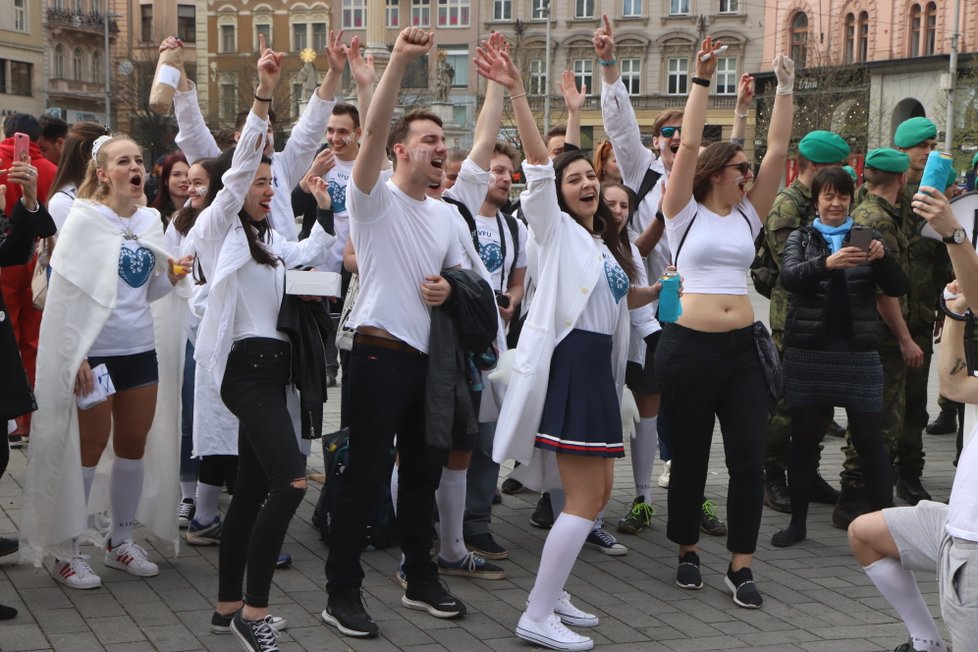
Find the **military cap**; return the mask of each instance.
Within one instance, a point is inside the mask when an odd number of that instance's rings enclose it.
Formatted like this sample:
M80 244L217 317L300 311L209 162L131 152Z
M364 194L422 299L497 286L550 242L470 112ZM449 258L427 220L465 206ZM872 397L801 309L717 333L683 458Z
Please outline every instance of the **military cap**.
M799 153L814 164L828 164L839 163L846 160L850 154L850 147L842 137L831 131L818 130L807 133L799 143Z
M857 172L853 167L849 165L846 165L841 168L848 173L852 179L855 184L857 181Z
M971 168L974 169L977 165L978 167L978 153L976 153L972 159L971 164Z
M897 147L904 148L909 148L914 147L929 139L935 139L937 136L937 127L935 123L926 117L915 117L904 121L897 128L894 135L894 142Z
M866 167L885 172L895 173L899 174L907 171L909 166L909 158L907 154L891 148L879 148L869 151L865 159L865 163Z

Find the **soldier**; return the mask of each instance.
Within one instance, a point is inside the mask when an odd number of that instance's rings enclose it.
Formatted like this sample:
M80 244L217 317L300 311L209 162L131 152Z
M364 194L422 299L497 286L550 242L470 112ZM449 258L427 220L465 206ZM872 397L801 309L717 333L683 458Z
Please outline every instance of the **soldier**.
M904 414L891 452L896 468L896 494L912 505L931 498L920 482L924 464L922 433L928 422L927 405L927 385L931 358L933 351L933 332L936 315L936 303L945 286L953 277L948 256L943 243L920 235L924 220L910 209L910 202L919 185L928 156L936 147L937 126L930 120L921 116L904 121L894 133L894 142L897 148L909 156L908 182L901 207L908 244L908 266L906 270L911 281L911 289L908 295L908 311L907 324L912 338L923 354L920 364L909 364L906 377Z
M778 269L784 245L791 232L809 223L814 216L810 186L819 169L844 165L850 153L850 147L840 135L828 131L812 131L800 141L798 160L799 174L792 184L780 191L766 220L765 229L765 243ZM765 456L765 482L764 503L773 510L791 513L791 503L786 482L787 458L790 440L790 420L786 401L782 397L770 418ZM773 339L779 352L783 355L782 338L788 306L787 293L778 280L771 289L770 322ZM818 475L812 496L814 502L835 504L839 493Z
M909 246L901 204L905 196L909 155L888 147L869 151L865 160L866 195L863 201L851 214L855 222L877 230L882 236L885 245L905 271L909 270ZM923 351L915 342L908 328L908 300L881 295L877 300L878 310L887 327L883 331L879 353L884 373L884 389L883 431L885 444L892 450L902 426L905 401L907 368L922 363ZM842 494L833 516L833 525L845 529L854 518L869 510L862 495L862 474L858 466L854 465L843 473Z

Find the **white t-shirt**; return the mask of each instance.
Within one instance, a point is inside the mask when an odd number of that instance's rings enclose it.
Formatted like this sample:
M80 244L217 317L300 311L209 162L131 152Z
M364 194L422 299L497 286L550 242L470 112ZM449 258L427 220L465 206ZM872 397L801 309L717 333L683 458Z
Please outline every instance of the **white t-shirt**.
M961 454L952 486L947 514L946 530L949 535L978 543L978 424L967 439Z
M123 239L118 264L118 287L116 304L88 353L89 356L112 356L131 355L155 349L154 323L149 301L165 293L158 285L164 282L168 287L170 283L167 274L155 272L156 256L150 249L140 246L138 240ZM122 218L105 205L97 205L99 211L110 223L121 231L127 227L137 236L151 226L153 221L158 219L155 213L144 209L138 209L130 219Z
M499 292L506 292L509 285L513 259L515 253L512 241L512 233L508 221L501 215L488 217L479 215L475 217L479 248L479 253L482 260L492 277L491 284L493 290ZM517 219L518 255L516 261L516 269L527 267L526 250L527 230L521 221ZM505 241L500 242L499 226L501 222L503 228Z
M363 192L351 181L347 190L347 205L350 216L350 233L357 256L360 279L360 293L348 323L349 327L369 326L381 328L418 350L428 353L430 332L430 308L422 301L421 286L427 276L440 273L442 269L458 266L462 261L461 247L451 220L458 220L449 206L430 198L415 200L404 193L389 179L385 181L379 180L369 194Z
M74 183L69 182L64 186L51 194L48 200L47 209L55 223L59 232L61 230L77 195L77 189Z
M342 269L342 254L349 236L349 214L347 208L347 187L351 178L354 160L346 161L335 158L335 165L324 177L327 183L327 187L330 195L334 221L334 233L336 240L327 254L324 271L328 271L340 273Z
M666 230L671 251L676 252L684 236L688 231L676 261L677 268L683 279L684 293L747 295L747 271L755 257L754 241L762 228L762 222L751 202L746 198L734 207L727 216L718 215L693 199L672 219L666 219Z
M239 292L237 294L232 339L236 341L252 337L272 338L288 342L288 337L276 328L284 291L285 279L285 268L279 263L273 268L256 262L252 257L247 262L237 271ZM243 228L237 225L233 228Z
M594 289L588 298L586 305L575 326L576 329L611 335L615 334L620 314L619 303L626 298L629 288L629 277L615 259L600 236L593 236L603 259L603 279L599 279Z

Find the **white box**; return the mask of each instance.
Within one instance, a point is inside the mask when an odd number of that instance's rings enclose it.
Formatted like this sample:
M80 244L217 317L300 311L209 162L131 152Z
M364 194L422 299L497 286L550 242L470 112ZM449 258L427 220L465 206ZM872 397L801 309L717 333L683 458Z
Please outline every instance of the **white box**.
M341 293L341 274L329 272L294 270L287 270L285 292L291 295L301 295L333 297L339 297Z

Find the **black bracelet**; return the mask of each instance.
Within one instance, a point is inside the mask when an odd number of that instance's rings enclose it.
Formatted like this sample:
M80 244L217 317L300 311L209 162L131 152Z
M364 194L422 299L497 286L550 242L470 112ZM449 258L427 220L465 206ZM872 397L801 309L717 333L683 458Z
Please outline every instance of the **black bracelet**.
M254 98L255 100L263 102L270 103L272 102L272 98L264 98L260 97L257 93L255 93Z
M699 85L708 88L711 84L710 80L694 76L691 79L691 83Z
M975 316L970 309L963 315L952 311L947 305L947 301L942 294L938 301L938 307L946 316L954 320L965 322L974 320Z

